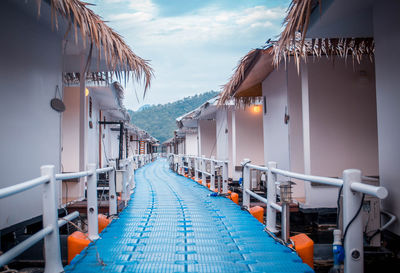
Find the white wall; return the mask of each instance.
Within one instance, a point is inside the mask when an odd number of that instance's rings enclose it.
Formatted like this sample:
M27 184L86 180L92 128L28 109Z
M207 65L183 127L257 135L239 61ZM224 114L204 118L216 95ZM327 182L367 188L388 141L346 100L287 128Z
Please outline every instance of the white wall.
M265 140L264 149L265 165L270 161L274 161L278 163L278 168L285 169L290 169L289 158L289 147L288 124L284 124L284 115L288 105L286 77L286 72L282 66L279 71L274 71L262 82L263 95L266 99L266 114L263 114L264 136Z
M216 141L216 124L215 120L199 120L198 126L199 130L200 148L199 153L200 151L200 155L204 155L208 158L216 155L217 144Z
M236 158L232 157L233 165L233 169L236 166L240 167L243 159L248 158L252 161L252 164L260 165L264 165L264 153L263 130L263 123L262 106L260 112L254 112L252 106L250 106L245 109L236 109L234 114L235 118L235 123L236 131L235 129L236 145ZM237 180L241 175L241 171L235 171L234 179Z
M313 62L309 61L307 65L308 81L308 98L309 106L307 110L303 103L303 113L308 110L309 120L309 129L305 123L303 129L309 131L310 174L334 177L341 177L343 170L351 168L361 169L364 175L378 175L377 128L374 71L373 64L368 60L364 60L361 65L357 65L353 68L351 64L346 65L343 59L337 59L333 62L324 58ZM337 189L310 185L310 183L306 183L306 206L336 207ZM368 78L368 82L361 77L360 71L365 71Z
M231 148L229 145L229 140L228 138L231 131L228 127L229 124L228 111L226 108L219 108L216 112L216 119L215 123L216 125L215 136L217 140L217 143L215 148L216 150L216 158L220 160L224 160L229 159L229 149Z
M185 144L186 146L186 154L189 155L198 155L198 143L197 134L191 134L187 133L186 136Z
M53 164L58 173L60 169L60 125L61 115L50 107L50 101L54 96L57 84L62 91L62 80L61 39L50 29L45 28L37 18L32 18L14 8L14 6L6 1L2 1L0 5L0 25L5 26L0 29L1 42L0 47L0 106L1 136L0 149L2 156L0 160L0 170L2 177L0 183L0 188L9 186L40 176L40 165ZM0 200L0 229L37 216L42 214L42 190L40 186L35 188Z
M301 173L305 173L304 164L303 133L302 108L302 100L301 79L296 67L293 62L287 65L287 74L288 82L287 80L288 112L290 117L288 126L289 140L289 144L290 170L296 172ZM295 179L292 181L296 183L293 187L293 196L297 198L298 201L304 202L305 198L305 194L304 181Z
M399 120L400 114L399 70L400 56L396 53L398 49L398 45L400 41L400 30L398 27L400 24L400 5L399 1L391 0L375 1L373 16L375 48L376 88L379 149L379 167L380 181L381 185L387 187L389 194L388 198L383 201L383 208L395 214L399 220L400 216L400 181L398 172L400 160L400 124ZM398 221L389 229L400 236L400 221Z
M79 106L79 87L65 87L64 90L64 99L63 99L66 109L62 114L62 151L61 155L62 171L65 172L76 172L80 171L79 168L79 114L80 111Z

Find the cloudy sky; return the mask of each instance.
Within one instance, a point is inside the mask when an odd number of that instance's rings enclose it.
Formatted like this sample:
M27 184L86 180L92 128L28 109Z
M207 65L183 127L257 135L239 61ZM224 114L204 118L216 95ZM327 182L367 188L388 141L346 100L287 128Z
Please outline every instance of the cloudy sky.
M94 11L103 17L113 29L122 35L134 52L143 58L151 61L151 65L155 71L155 76L148 94L142 99L143 90L141 86L130 83L126 86L126 93L125 104L128 109L136 109L144 104L154 104L170 102L188 96L212 90L220 90L222 85L227 82L238 62L249 50L262 46L270 38L274 39L280 32L282 22L290 0L159 0L87 0L96 5L91 7ZM138 95L139 102L135 95L135 89Z

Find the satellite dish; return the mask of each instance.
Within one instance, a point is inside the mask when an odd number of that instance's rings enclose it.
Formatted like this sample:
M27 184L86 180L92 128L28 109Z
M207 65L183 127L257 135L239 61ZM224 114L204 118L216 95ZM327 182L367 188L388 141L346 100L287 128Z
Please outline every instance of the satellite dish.
M64 112L65 110L65 105L62 100L61 100L57 98L53 98L50 103L51 106L55 111L60 112Z

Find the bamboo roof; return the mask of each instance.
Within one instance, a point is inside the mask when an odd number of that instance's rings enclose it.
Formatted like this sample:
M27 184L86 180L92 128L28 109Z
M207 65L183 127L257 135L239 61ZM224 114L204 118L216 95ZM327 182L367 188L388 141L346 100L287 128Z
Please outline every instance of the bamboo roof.
M128 45L124 41L122 37L105 23L99 15L95 14L92 10L88 8L89 4L78 0L49 0L51 7L51 18L52 24L58 31L59 27L59 15L68 22L68 28L65 37L72 31L76 44L81 39L84 47L90 47L88 62L89 63L92 56L93 46L97 52L97 56L98 60L103 58L108 68L108 72L99 73L94 73L93 77L104 77L104 73L108 76L114 75L118 78L125 77L125 79L133 78L137 81L143 80L145 91L150 87L151 80L153 75L153 71L149 64L149 61L143 59L134 53ZM40 10L43 0L36 0L38 5L38 16L40 16Z
M257 101L259 96L262 96L262 81L274 70L273 59L273 45L262 49L254 49L248 52L239 62L235 70L228 83L223 88L218 105L225 105L233 98L235 98L236 105L241 104L247 105Z
M319 57L323 55L330 56L336 55L345 58L351 56L354 61L360 62L363 56L368 56L372 61L375 48L373 37L347 37L335 38L323 37L312 39L306 39L306 34L310 21L310 17L313 11L318 7L321 13L321 7L323 0L293 0L289 6L288 11L283 23L284 29L274 47L274 64L278 65L281 60L291 56L295 56L295 60L298 66L301 59L311 55Z
M369 37L360 38L358 37L328 38L324 37L310 39L306 39L306 33L309 25L311 13L319 6L320 8L322 0L292 0L286 17L284 21L284 28L277 42L269 42L265 48L254 49L247 53L239 62L235 70L228 83L224 86L219 105L224 105L228 100L235 99L236 105L248 105L257 101L262 94L262 82L282 61L286 63L289 58L294 58L299 73L301 60L308 61L305 59L309 56L323 57L339 56L347 60L350 56L354 64L356 62L360 63L363 57L367 56L372 62L374 57L375 46L373 38Z

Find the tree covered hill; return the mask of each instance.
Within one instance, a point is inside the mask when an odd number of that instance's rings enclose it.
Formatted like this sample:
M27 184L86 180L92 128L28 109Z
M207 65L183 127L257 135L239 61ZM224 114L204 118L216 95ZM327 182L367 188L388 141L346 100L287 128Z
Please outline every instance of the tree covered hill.
M170 138L173 137L173 132L176 128L176 118L188 112L193 110L205 102L218 94L220 92L212 91L184 98L174 102L165 104L151 105L137 111L128 110L131 118L131 123L132 123L148 132L154 137L158 139L161 143Z

